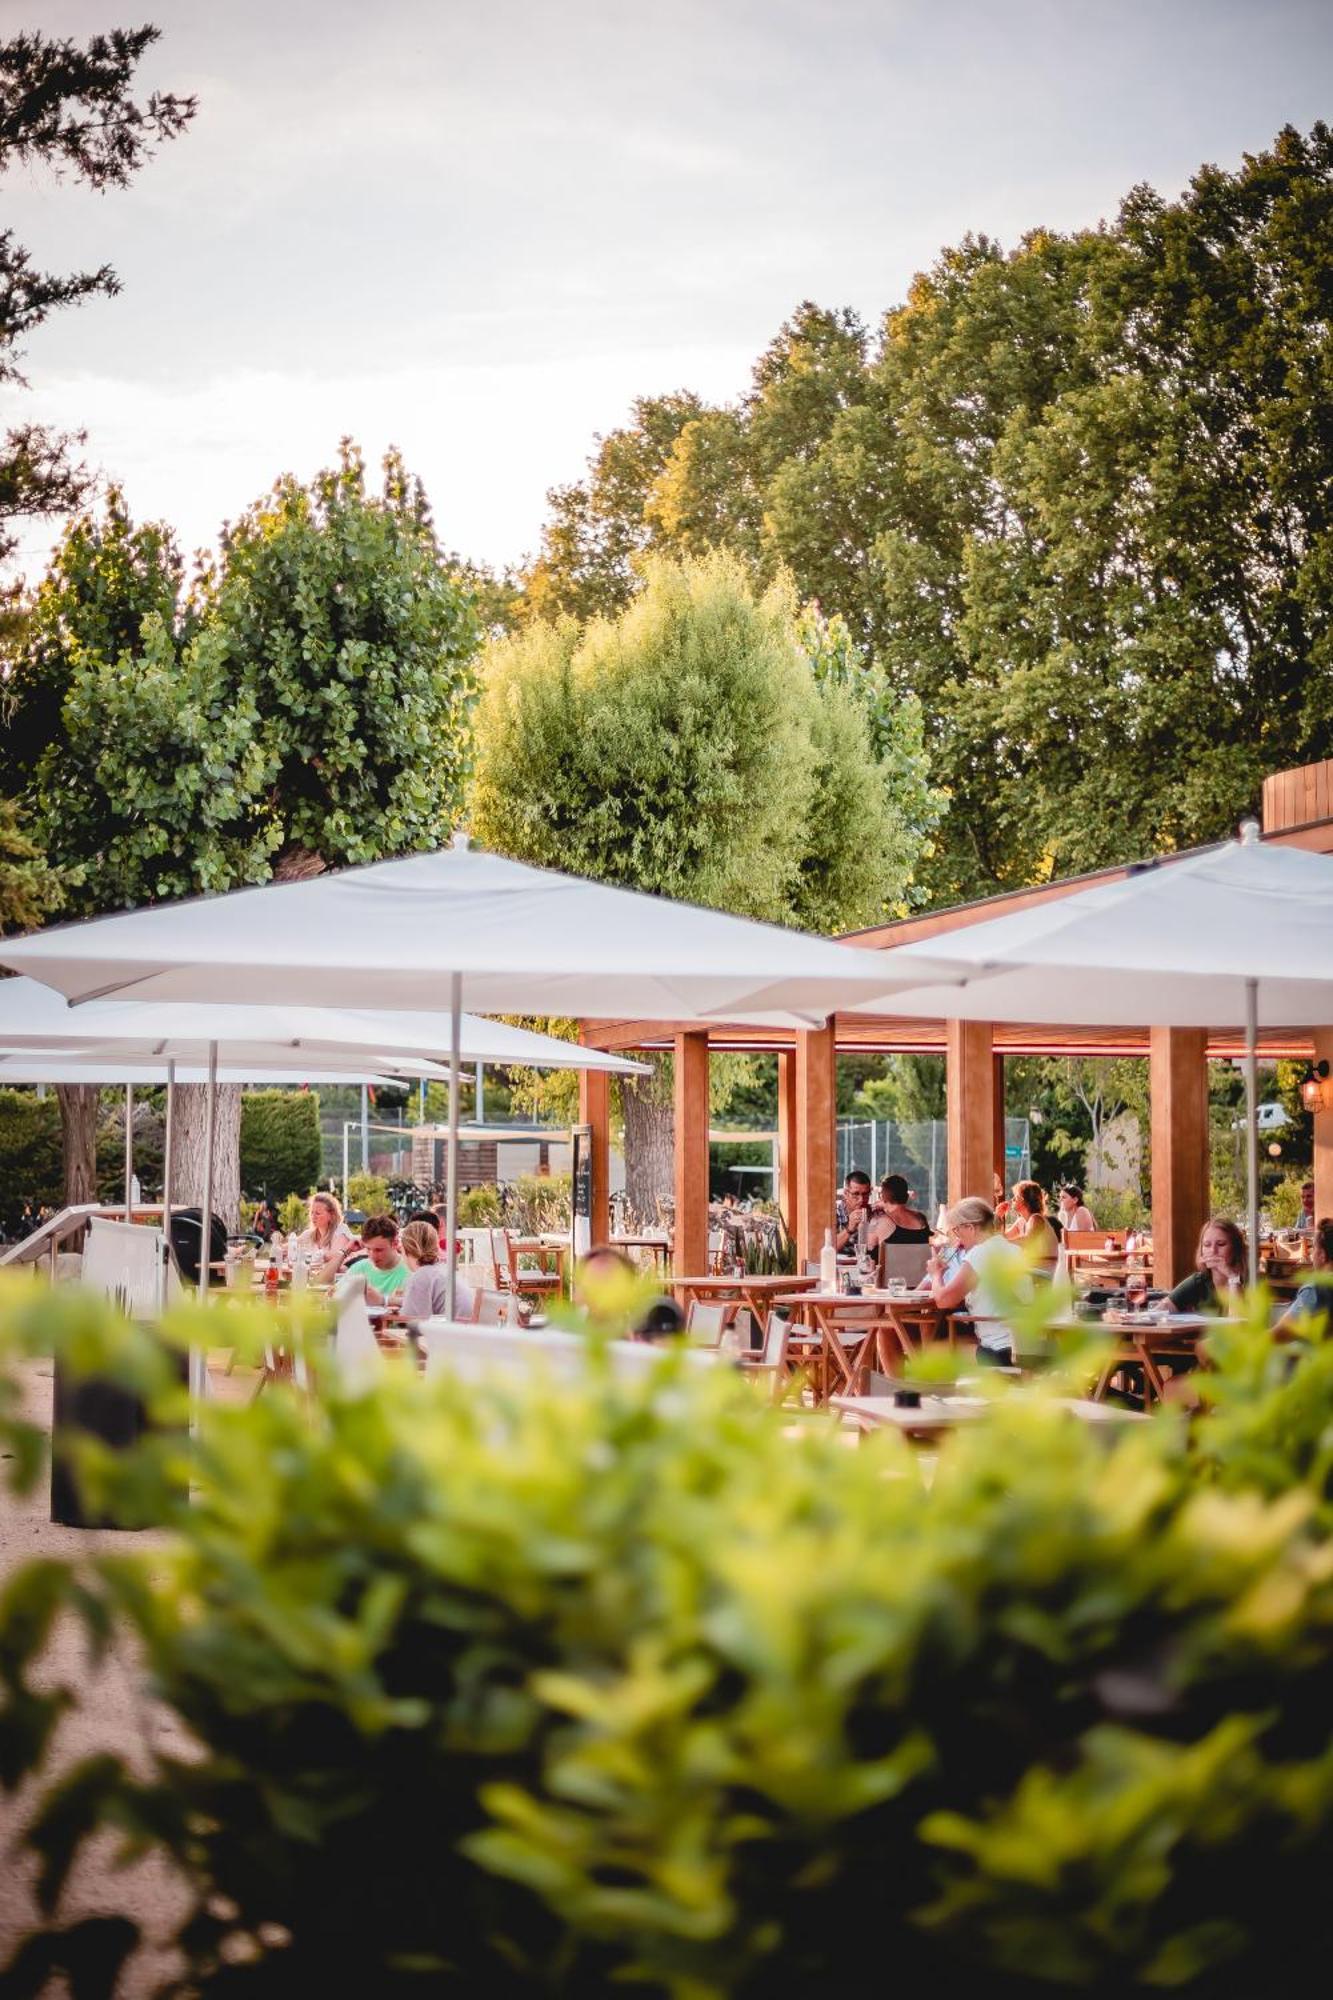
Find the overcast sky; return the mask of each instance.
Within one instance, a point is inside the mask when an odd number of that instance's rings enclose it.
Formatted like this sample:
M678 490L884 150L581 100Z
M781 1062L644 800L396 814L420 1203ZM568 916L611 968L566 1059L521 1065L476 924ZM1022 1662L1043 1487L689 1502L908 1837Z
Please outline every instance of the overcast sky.
M27 353L32 392L6 397L3 411L88 429L91 460L124 485L135 514L168 518L193 549L288 469L308 478L350 432L373 461L392 440L426 481L443 539L466 554L503 564L537 548L547 487L579 476L595 435L623 421L632 396L687 386L718 400L741 392L754 357L801 298L855 306L871 323L902 298L913 273L969 229L1012 243L1027 227L1095 224L1136 181L1177 193L1202 160L1232 165L1279 130L1333 115L1333 7L1323 0L729 0L145 0L0 0L0 23L77 36L151 16L164 31L143 80L200 95L198 118L125 192L100 197L29 172L7 177L3 218L47 270L114 263L125 290L49 321ZM28 571L40 568L50 538L37 527L23 536Z

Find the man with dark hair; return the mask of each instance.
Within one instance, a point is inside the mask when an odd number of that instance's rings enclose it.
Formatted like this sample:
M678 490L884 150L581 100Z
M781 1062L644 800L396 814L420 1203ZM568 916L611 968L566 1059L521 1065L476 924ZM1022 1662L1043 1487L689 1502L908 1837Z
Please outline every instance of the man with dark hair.
M409 1269L399 1250L399 1231L396 1219L388 1214L370 1216L362 1227L359 1249L362 1254L354 1267L366 1279L368 1296L386 1303L394 1299L407 1283Z
M851 1169L847 1173L836 1210L835 1244L840 1252L855 1249L861 1222L868 1219L870 1211L871 1183L868 1174L858 1169Z

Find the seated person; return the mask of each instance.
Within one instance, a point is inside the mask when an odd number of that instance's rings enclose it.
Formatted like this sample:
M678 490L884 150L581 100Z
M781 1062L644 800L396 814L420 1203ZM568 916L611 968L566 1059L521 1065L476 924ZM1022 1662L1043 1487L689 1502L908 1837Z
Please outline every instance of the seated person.
M665 1339L684 1330L685 1318L675 1299L664 1295L643 1300L643 1276L627 1256L611 1246L595 1246L580 1261L575 1276L572 1298L594 1321L620 1318L627 1338L650 1341ZM627 1307L630 1324L624 1327Z
M1058 1198L1059 1217L1064 1231L1093 1232L1097 1227L1094 1217L1084 1201L1082 1188L1076 1184L1068 1184L1061 1188Z
M348 1251L353 1248L353 1238L343 1219L342 1204L330 1193L320 1191L310 1197L308 1227L289 1244L289 1257L293 1267L299 1257L306 1261L310 1283L331 1283L336 1276Z
M406 1223L401 1233L401 1245L409 1274L398 1301L399 1315L415 1340L422 1321L447 1313L447 1268L441 1256L438 1231L433 1218ZM471 1289L460 1281L455 1282L454 1320L459 1322L472 1321L476 1312L476 1298Z
M998 1231L995 1213L980 1197L968 1197L950 1209L947 1220L950 1235L961 1256L947 1268L945 1251L935 1250L928 1265L927 1282L932 1301L945 1313L966 1309L974 1321L980 1363L1004 1366L1012 1365L1013 1333L1005 1318L1006 1297L1023 1296L1031 1284L1021 1250Z
M1296 1226L1300 1233L1312 1237L1322 1225L1316 1223L1314 1210L1315 1200L1315 1185L1313 1181L1305 1181L1301 1187L1301 1212Z
M1286 1339L1303 1335L1318 1338L1326 1337L1333 1314L1333 1291L1327 1283L1307 1282L1301 1285L1273 1329L1276 1338ZM1333 1265L1333 1219L1323 1218L1314 1225L1310 1263L1314 1272L1328 1272Z
M872 1254L885 1242L900 1244L927 1244L931 1238L927 1216L907 1205L910 1190L905 1179L899 1175L889 1175L880 1184L880 1205L870 1221L867 1243Z
M835 1245L840 1254L854 1253L858 1244L860 1224L864 1220L869 1221L870 1213L871 1182L868 1175L862 1170L853 1169L848 1172L836 1206Z
M1213 1217L1203 1227L1197 1253L1197 1269L1170 1291L1169 1302L1173 1311L1211 1313L1235 1308L1246 1280L1247 1250L1244 1234L1235 1222L1223 1217Z
M1059 1249L1058 1238L1046 1214L1044 1192L1036 1182L1028 1180L1015 1184L1010 1217L1004 1233L1008 1239L1022 1244L1031 1268L1051 1274L1055 1271Z
M370 1216L362 1226L360 1246L354 1246L343 1270L355 1270L366 1279L367 1296L371 1303L392 1303L405 1287L409 1277L409 1268L400 1252L398 1223L392 1215L382 1214Z

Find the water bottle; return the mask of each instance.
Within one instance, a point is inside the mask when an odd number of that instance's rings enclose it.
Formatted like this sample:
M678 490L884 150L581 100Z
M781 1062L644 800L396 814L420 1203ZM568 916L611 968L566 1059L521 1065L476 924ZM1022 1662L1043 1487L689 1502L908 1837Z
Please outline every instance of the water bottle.
M837 1254L833 1229L828 1227L825 1232L824 1242L820 1255L820 1290L831 1293L838 1290L838 1273Z

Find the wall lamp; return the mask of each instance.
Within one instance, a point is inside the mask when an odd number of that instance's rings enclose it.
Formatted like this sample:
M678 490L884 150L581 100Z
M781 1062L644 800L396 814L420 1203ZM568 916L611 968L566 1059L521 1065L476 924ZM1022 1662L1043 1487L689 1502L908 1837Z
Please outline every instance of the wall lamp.
M1326 1059L1312 1065L1300 1087L1302 1102L1306 1110L1317 1114L1333 1107L1333 1093L1329 1087L1330 1064Z

